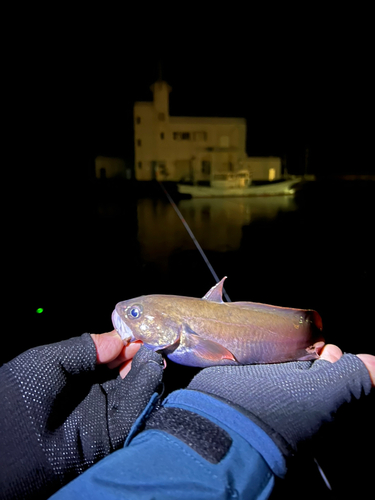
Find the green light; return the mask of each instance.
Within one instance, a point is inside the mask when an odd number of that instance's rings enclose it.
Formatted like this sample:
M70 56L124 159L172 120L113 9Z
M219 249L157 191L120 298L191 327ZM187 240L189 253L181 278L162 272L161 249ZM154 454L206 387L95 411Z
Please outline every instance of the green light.
M39 308L36 310L36 314L37 312L39 314L43 312L43 308Z

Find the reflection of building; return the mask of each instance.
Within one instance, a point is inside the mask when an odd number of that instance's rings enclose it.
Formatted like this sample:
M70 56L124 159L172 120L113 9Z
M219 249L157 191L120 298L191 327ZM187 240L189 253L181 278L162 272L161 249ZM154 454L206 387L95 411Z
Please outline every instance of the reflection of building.
M281 178L281 158L248 158L246 152L246 120L242 118L173 117L169 116L169 93L172 89L165 81L159 80L150 87L153 93L153 102L136 102L134 106L135 168L135 176L137 180L150 180L155 179L175 181L183 180L193 182L209 181L213 174L232 172L245 169L249 170L254 180L272 180Z

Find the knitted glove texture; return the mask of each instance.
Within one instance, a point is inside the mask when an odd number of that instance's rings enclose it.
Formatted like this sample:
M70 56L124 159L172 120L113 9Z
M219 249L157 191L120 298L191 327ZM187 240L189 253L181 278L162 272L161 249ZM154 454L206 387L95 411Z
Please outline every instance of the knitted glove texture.
M371 387L370 376L363 362L355 355L345 354L335 364L324 360L317 360L313 362L301 361L280 364L212 367L202 370L189 384L188 389L201 391L221 399L244 413L267 432L285 455L293 454L300 443L310 438L316 433L323 423L331 420L338 409L343 403L360 398L362 394L369 394Z
M47 498L55 491L102 458L123 445L133 423L142 412L161 383L163 370L162 356L142 347L132 361L132 369L125 379L113 378L113 373L104 366L96 366L96 350L94 342L88 333L81 336L57 343L30 349L0 368L1 430L0 497L6 499Z

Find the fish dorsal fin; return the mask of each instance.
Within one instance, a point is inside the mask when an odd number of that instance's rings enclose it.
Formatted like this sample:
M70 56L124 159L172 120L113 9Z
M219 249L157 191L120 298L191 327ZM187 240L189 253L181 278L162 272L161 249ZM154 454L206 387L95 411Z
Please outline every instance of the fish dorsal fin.
M202 299L221 303L223 302L222 297L223 286L224 282L227 277L225 276L222 280L212 287L205 295Z

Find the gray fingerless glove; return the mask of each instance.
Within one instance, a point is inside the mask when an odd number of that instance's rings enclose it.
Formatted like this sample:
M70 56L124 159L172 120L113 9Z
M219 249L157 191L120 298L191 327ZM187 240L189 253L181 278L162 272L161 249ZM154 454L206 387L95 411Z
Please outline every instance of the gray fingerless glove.
M343 403L350 402L353 398L359 399L362 394L369 394L372 386L368 371L362 361L356 355L346 354L338 361L333 363L323 360L311 362L293 362L280 364L212 367L202 370L191 382L188 389L204 392L222 400L244 413L259 426L273 439L284 454L288 455L297 450L298 444L312 437L318 430L323 422L330 421L337 410Z
M145 408L161 383L163 371L163 361L161 356L143 347L138 352L132 362L132 368L125 379L113 378L113 373L104 366L96 366L96 349L90 334L85 334L80 337L32 349L15 358L0 369L0 429L1 458L0 463L0 498L5 499L16 499L45 498L112 451L122 446L134 422Z

